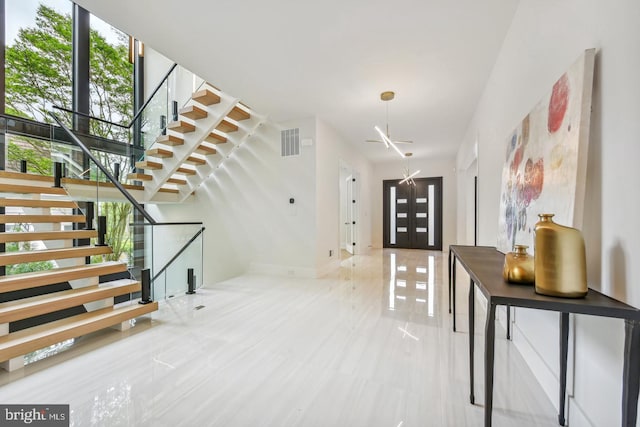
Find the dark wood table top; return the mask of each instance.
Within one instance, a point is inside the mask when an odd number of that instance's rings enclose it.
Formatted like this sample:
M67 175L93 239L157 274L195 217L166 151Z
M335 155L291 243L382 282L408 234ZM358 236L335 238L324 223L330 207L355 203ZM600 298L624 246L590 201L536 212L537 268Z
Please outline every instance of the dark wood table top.
M535 292L533 285L512 284L505 281L502 275L504 259L504 254L498 251L495 247L451 245L450 250L462 265L485 296L492 303L498 305L508 305L520 307L585 314L609 317L640 320L640 310L634 307L607 296L590 288L585 298L566 298L540 295Z

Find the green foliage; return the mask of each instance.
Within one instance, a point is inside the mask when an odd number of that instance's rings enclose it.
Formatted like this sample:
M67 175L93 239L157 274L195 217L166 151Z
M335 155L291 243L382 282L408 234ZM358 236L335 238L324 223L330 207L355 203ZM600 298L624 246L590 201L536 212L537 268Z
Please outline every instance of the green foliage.
M35 27L20 28L14 44L6 47L6 113L43 122L52 122L47 113L55 105L70 109L72 105L72 17L68 14L60 14L54 9L41 4L37 9ZM126 40L122 37L119 44L112 45L95 30L90 30L90 115L117 123L128 123L133 114L133 65L128 62ZM50 142L38 142L31 138L11 135L8 156L9 167L17 170L20 160L27 160L30 172L51 175L51 152L55 147L46 147ZM129 132L125 129L91 120L90 131L93 135L115 140L129 141ZM72 122L70 114L59 114L60 118L70 127Z
M40 261L38 262L32 262L13 265L7 266L6 273L7 275L11 275L25 273L40 271L48 270L53 269L53 264L49 261Z
M47 112L55 105L72 108L72 20L70 14L61 14L53 9L41 4L37 9L35 26L31 28L21 28L14 44L6 48L6 113L41 121L50 122ZM90 30L90 112L92 116L123 124L128 123L133 114L133 65L128 62L126 40L121 39L119 44L111 45L98 31ZM111 139L128 140L128 131L92 120L90 127L92 134ZM71 121L70 115L62 115L63 120L70 125Z
M129 251L131 248L129 230L129 220L132 210L132 205L128 203L114 202L106 202L101 204L101 215L106 215L107 219L107 229L106 240L113 250L112 254L107 255L107 259L117 261L125 253L130 257Z
M20 160L27 160L27 166L28 172L44 175L52 175L52 169L51 150L49 142L25 137L10 137L10 142L8 145L8 155L7 157L8 169L13 170L20 170Z
M53 264L49 261L41 261L39 262L34 262L11 265L8 265L6 269L6 275L10 275L38 271L53 269ZM10 242L5 245L6 252L30 251L32 250L32 246L31 242ZM12 231L19 232L28 230L27 226L23 224L14 224Z
M40 4L37 11L35 28L20 28L15 44L6 48L6 113L42 121L50 121L46 114L53 104L71 108L72 50L71 45L72 28L70 15L62 15L50 8Z
M35 26L26 28L21 28L14 43L6 48L6 113L45 122L52 122L47 113L55 105L70 109L72 105L72 17L68 14L61 14L54 9L41 4L37 9ZM133 65L128 62L128 49L125 35L114 46L95 30L90 30L90 115L116 123L127 124L133 114ZM8 146L8 167L18 171L20 160L27 160L29 172L51 176L52 165L51 152L57 148L48 141L41 141L11 134ZM131 206L127 203L108 202L101 204L101 212L109 217L107 238L114 251L109 259L119 259L123 252L130 250L128 227ZM93 135L128 142L129 136L128 130L91 120L90 131ZM52 268L51 263L22 264L15 268ZM106 153L95 153L108 168L114 159ZM61 113L60 117L67 125L71 125L71 115Z
M91 114L95 117L100 117L116 123L127 124L133 115L133 91L133 65L128 62L128 48L122 39L120 44L115 46L110 44L95 30L91 30L90 39L91 99ZM129 137L128 130L93 120L91 124L91 133L112 139L127 141Z

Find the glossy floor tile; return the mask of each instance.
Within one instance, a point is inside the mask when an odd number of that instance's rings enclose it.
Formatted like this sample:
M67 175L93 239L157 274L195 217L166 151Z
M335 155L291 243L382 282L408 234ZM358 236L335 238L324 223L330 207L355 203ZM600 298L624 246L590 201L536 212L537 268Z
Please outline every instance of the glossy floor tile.
M344 259L340 270L320 279L246 275L200 289L196 295L178 297L161 304L161 310L126 332L106 331L81 338L65 352L28 366L20 372L0 373L0 403L69 403L72 426L374 426L397 427L420 426L483 426L482 359L483 311L477 308L476 405L469 404L466 289L459 285L459 332L453 333L447 303L446 256L439 252L400 250L376 250L369 254ZM494 426L555 426L555 411L512 343L507 342L501 330L497 331Z

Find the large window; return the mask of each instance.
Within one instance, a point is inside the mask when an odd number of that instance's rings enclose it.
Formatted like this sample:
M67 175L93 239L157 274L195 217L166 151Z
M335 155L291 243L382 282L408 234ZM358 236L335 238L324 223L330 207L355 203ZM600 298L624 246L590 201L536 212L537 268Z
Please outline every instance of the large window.
M129 41L128 36L95 16L90 15L90 110L92 116L101 118L120 124L128 124L133 115L133 65L128 61ZM127 130L97 121L91 121L91 134L126 142L129 136Z
M72 45L71 2L67 0L22 0L18 1L5 1L6 46L5 81L6 87L5 112L9 114L41 121L48 121L47 112L54 105L70 108L72 101Z
M0 0L5 2L5 16L4 27L6 44L5 77L5 113L42 122L52 122L47 113L55 106L72 109L73 51L72 39L73 17L73 3L68 0ZM85 65L89 71L89 93L78 95L87 97L91 115L111 122L127 124L133 115L133 66L128 60L128 36L96 17L90 15L89 45L83 47L89 51L90 63ZM34 160L46 157L51 150L51 141L6 134L7 154L4 167L10 170L19 170L20 160L28 159L29 172L44 173L43 164L36 164ZM95 120L89 120L89 133L100 137L125 142L130 142L130 130ZM54 110L65 123L71 127L73 122L71 114ZM74 159L82 166L82 160Z
M0 0L5 6L5 20L0 27L5 33L5 113L40 122L52 123L47 113L52 110L71 128L74 121L71 114L54 110L53 105L72 110L74 94L73 34L74 4L68 0ZM79 7L76 11L78 34L76 47L80 53L88 51L89 63L76 64L76 99L81 111L88 103L90 116L121 124L128 124L133 115L133 66L128 60L128 36ZM30 122L21 127L15 126L0 130L0 148L6 155L0 163L0 169L20 170L22 159L27 161L28 172L44 175L51 175L53 162L63 163L70 178L84 177L93 180L104 180L76 146L53 141L54 131L33 133L34 128L49 127ZM117 155L112 152L122 152L122 147L102 139L130 142L129 130L96 120L82 118L84 126L76 127L83 132L89 130L103 151L92 151L113 174L115 164L119 162L122 173L126 173L130 156ZM129 224L132 220L130 204L98 200L97 213L107 215L109 223L107 238L114 252L110 259L131 260L131 245L129 237ZM4 123L27 121L9 117ZM21 250L16 244L6 250Z
M52 122L46 113L55 105L72 109L72 51L72 2L68 0L5 0L6 61L5 66L6 92L5 113L45 122ZM128 123L133 115L133 66L128 60L128 36L91 14L90 21L89 54L90 58L89 71L90 79L89 96L90 114L95 117L122 124ZM93 119L90 124L91 134L128 143L129 136L128 131ZM71 115L59 113L62 119L71 126L72 120Z
M5 38L6 42L5 77L5 113L39 121L50 121L46 113L56 104L70 109L72 101L71 68L71 2L67 0L25 0L21 1L5 1ZM51 174L51 146L50 141L7 134L5 142L7 146L7 157L5 167L10 170L19 170L21 160L27 160L30 173Z

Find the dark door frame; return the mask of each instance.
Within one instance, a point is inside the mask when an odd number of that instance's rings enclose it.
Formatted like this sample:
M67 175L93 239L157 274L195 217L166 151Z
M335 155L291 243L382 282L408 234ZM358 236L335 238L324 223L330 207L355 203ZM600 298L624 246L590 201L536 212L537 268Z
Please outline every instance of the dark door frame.
M426 247L426 250L442 250L443 216L443 177L430 177L428 178L415 178L414 180L418 182L425 182L428 184L435 184L435 191L434 195L435 199L434 210L434 227L436 231L434 235L434 245ZM407 184L399 184L400 180L383 180L383 248L397 248L400 246L388 244L390 240L389 225L389 202L386 196L386 188L392 184L401 185ZM413 205L415 204L415 197L410 197L409 216L415 212ZM413 188L411 193L413 194Z

